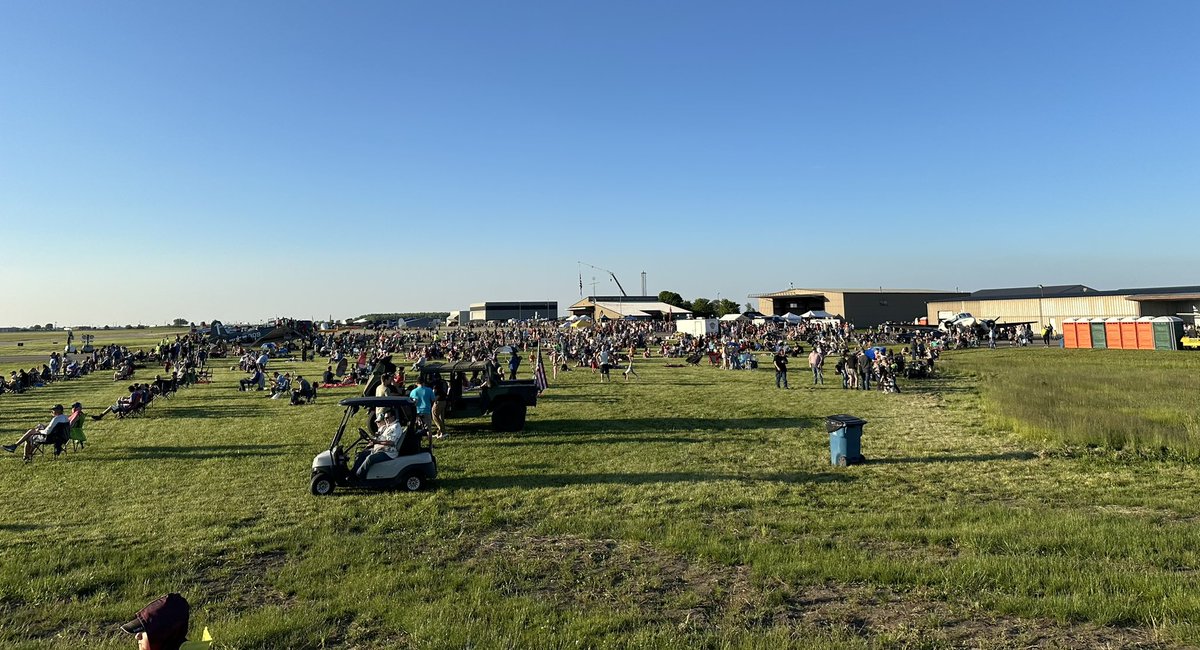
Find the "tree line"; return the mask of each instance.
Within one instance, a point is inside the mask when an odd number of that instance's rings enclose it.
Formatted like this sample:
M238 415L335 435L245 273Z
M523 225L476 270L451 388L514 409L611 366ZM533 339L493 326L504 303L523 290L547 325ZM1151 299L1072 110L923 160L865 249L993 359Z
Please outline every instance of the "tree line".
M658 294L658 301L690 311L697 317L719 317L729 314L741 313L738 304L728 299L713 300L708 298L698 297L689 301L682 298L681 294L671 291L663 291Z

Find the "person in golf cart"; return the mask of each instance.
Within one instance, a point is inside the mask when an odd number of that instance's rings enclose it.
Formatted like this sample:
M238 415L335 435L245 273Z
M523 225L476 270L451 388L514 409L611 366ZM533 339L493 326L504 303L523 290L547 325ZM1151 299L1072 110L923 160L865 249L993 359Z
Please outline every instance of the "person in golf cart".
M354 473L360 478L366 478L370 468L373 464L395 459L399 456L401 442L404 436L404 429L399 425L394 408L379 408L376 415L375 420L378 430L374 437L370 439L370 445L359 452L355 461Z

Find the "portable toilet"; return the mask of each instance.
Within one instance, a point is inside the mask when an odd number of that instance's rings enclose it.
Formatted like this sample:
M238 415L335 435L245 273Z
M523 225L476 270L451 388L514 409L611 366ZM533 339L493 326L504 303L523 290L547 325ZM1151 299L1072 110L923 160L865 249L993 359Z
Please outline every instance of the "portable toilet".
M1131 350L1137 349L1137 339L1136 318L1132 317L1126 317L1119 320L1121 335L1122 349Z
M1103 318L1091 318L1089 322L1091 334L1091 344L1093 348L1103 349L1107 347L1104 320Z
M1136 332L1137 348L1141 350L1151 350L1155 349L1154 331L1153 324L1153 317L1147 316L1137 318L1136 325Z
M1184 334L1184 324L1182 319L1172 316L1164 316L1151 319L1154 335L1155 349L1164 350L1178 350L1180 341Z
M1081 347L1078 343L1077 331L1078 319L1074 318L1067 318L1062 321L1063 341L1064 348L1071 349Z
M1078 347L1082 349L1089 349L1092 347L1090 322L1088 318L1074 318L1077 335L1076 337Z
M1110 349L1123 349L1122 342L1120 324L1120 319L1115 317L1105 319L1104 323L1107 347Z

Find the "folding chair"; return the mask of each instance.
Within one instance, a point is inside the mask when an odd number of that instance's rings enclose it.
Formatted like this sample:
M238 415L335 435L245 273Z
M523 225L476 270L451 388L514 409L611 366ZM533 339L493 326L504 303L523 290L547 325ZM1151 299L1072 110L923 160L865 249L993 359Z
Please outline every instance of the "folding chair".
M84 433L83 424L84 417L79 417L75 426L71 427L69 434L69 440L71 447L75 450L82 449L87 440L87 439Z
M47 430L41 442L34 442L34 452L44 454L45 450L44 447L48 445L54 447L54 455L56 459L65 452L66 445L70 439L70 426L69 422L60 422Z

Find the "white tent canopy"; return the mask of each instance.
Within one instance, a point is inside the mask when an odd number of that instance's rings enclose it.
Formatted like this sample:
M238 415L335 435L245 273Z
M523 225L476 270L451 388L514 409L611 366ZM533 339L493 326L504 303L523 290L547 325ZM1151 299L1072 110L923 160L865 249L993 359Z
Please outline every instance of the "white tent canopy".
M720 320L726 322L741 321L750 320L742 314L738 313L730 313L720 317Z
M834 315L822 310L816 311L810 310L801 315L800 318L807 319L838 319Z
M802 322L803 318L791 312L785 313L781 318L791 324L796 324Z

